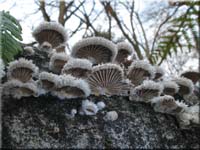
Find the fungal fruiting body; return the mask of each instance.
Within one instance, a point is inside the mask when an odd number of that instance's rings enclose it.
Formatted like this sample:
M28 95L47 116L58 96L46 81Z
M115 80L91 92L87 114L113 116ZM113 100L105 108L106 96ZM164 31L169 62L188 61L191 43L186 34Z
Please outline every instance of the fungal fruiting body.
M131 65L132 66L129 66L127 74L128 80L129 78L134 85L138 85L142 83L144 80L149 79L154 77L154 70L152 66L147 62L142 60L138 60L134 61Z
M55 48L55 51L58 53L62 53L63 52L64 54L65 50L65 46L67 45L62 44L64 45L59 45L59 46Z
M177 82L169 81L164 81L162 82L164 89L163 90L163 94L174 96L173 95L178 92L179 88L178 84L175 83Z
M31 80L33 75L36 75L38 72L38 67L37 67L33 64L31 60L27 60L23 58L18 59L20 60L16 60L9 63L7 74L8 79L16 79L22 82L27 82Z
M200 80L200 72L194 71L185 71L187 72L183 72L181 75L181 76L189 79L192 80L192 81L195 85L197 81Z
M117 63L121 64L122 62L122 64L127 60L128 56L130 56L131 55L133 51L133 47L129 44L126 42L121 42L117 43L117 48L118 52L116 57L115 60Z
M54 48L60 45L61 44L65 43L67 40L67 34L64 28L61 24L54 22L43 22L33 31L33 35L36 40L40 45L40 47L45 49L48 50L52 48Z
M162 94L163 89L163 85L159 83L149 80L145 80L143 83L143 84L140 85L135 88L131 89L130 94L130 95L129 99L135 101L139 101L150 102L151 99L155 97L160 96L161 92Z
M39 82L41 86L41 88L45 90L45 91L49 91L55 88L57 84L57 83L59 80L60 79L59 76L52 73L45 72L41 72L39 75Z
M60 98L61 99L79 98L84 98L89 96L91 92L90 88L88 84L85 80L76 78L70 75L63 75L59 76L60 80L57 82L57 86L55 90L51 92L53 93L52 94Z
M98 110L101 110L105 108L106 106L104 102L101 101L96 104L98 108Z
M24 83L20 81L16 80L11 80L7 82L3 85L3 93L6 95L10 95L14 98L19 99L23 97L36 96L38 96L38 89L35 83L33 82Z
M89 60L85 59L71 58L64 66L62 70L62 74L70 74L75 77L82 78L87 78L90 73L92 69L92 64Z
M97 95L105 95L109 96L116 95L120 93L123 87L122 86L122 82L124 75L123 76L123 71L121 67L115 64L113 64L107 63L109 64L104 64L93 67L92 72L88 78L88 82L90 85L92 92L92 94Z
M55 53L51 56L49 66L49 69L55 73L60 74L62 69L66 62L67 63L69 59L69 56L65 53Z
M159 66L154 66L155 76L154 75L154 80L157 80L163 77L164 74L164 70Z
M32 56L30 55L34 55L35 51L34 51L33 47L29 46L28 46L24 47L24 49L25 55Z
M107 121L114 121L118 119L118 115L116 111L109 111L109 113L108 111L104 117L104 120Z
M177 105L176 101L175 101L174 97L173 97L169 95L166 95L162 96L156 97L151 100L151 104L156 112L171 114L173 114L180 113L183 108L181 106Z
M77 43L73 46L71 55L74 57L79 58L83 58L87 59L91 61L93 65L95 65L103 63L113 62L115 58L117 53L117 49L115 44L108 40L102 37L89 37L91 38L87 38L83 39Z
M193 92L194 88L194 86L191 80L184 77L178 77L180 78L175 78L173 81L177 83L179 87L178 93L183 96L185 95L189 95Z
M86 115L96 115L97 111L98 113L98 108L96 104L91 101L88 100L84 100L82 101L81 114Z

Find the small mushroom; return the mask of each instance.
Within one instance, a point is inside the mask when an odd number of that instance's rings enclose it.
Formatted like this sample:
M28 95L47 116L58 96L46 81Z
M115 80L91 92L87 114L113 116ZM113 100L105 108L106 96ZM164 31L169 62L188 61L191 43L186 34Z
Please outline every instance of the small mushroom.
M91 101L87 100L83 100L82 103L82 105L81 110L83 114L88 115L96 115L97 111L98 113L98 108L96 104L95 104Z
M129 55L130 56L133 52L133 47L129 44L126 42L120 42L118 43L117 44L117 48L118 52L116 57L115 60L117 63L122 64L125 62L126 62L126 61Z
M162 84L149 80L145 80L142 84L132 89L131 88L130 95L129 99L135 101L139 101L150 102L151 99L155 97L160 96L163 90L163 88Z
M180 74L182 75L179 76L187 78L191 80L192 80L193 83L196 84L198 80L199 82L200 78L200 72L194 71L186 71Z
M154 76L154 70L152 66L147 62L142 60L135 60L137 61L133 61L133 63L129 66L127 74L128 80L129 78L134 85L138 85L142 83L144 80L153 78Z
M49 65L49 69L55 73L60 74L63 67L68 61L69 60L69 56L65 53L55 53L51 56Z
M52 92L52 94L60 98L61 99L65 99L80 98L84 98L89 96L91 92L90 88L88 84L85 80L76 78L70 75L60 75L59 77L60 79L57 84L57 86Z
M62 74L70 74L75 77L80 78L87 78L90 73L91 73L92 68L92 64L89 60L85 59L71 58L64 66L62 70Z
M55 48L55 51L58 53L64 53L65 51L65 46L67 45L64 44L62 44L58 46Z
M194 85L192 81L191 80L184 77L179 77L172 80L177 83L179 87L179 89L178 93L182 96L186 95L190 95L193 91L194 89Z
M174 94L178 92L179 88L178 84L175 83L177 82L170 81L166 81L166 80L162 82L163 86L164 87L163 92L165 95L169 95L173 96Z
M155 76L154 75L154 80L158 80L162 78L164 76L164 72L163 68L162 68L159 66L154 66Z
M27 60L23 58L18 59L20 60L16 60L9 63L7 74L8 79L16 79L22 82L27 82L31 80L33 76L34 74L35 76L38 72L38 67L35 67L37 66L33 64L31 60Z
M88 82L90 85L92 92L92 94L97 95L104 95L109 96L116 95L120 94L123 87L123 85L122 81L124 77L123 71L121 67L119 65L113 64L111 64L107 63L109 64L104 64L93 67L92 72L88 78Z
M114 61L117 53L117 49L115 44L108 40L102 37L89 37L91 38L87 38L83 39L75 44L72 49L72 54L71 52L72 57L80 58L84 58L90 60L94 66L95 65L105 63L112 62Z
M61 24L54 22L43 22L33 31L33 35L37 42L38 41L39 43L41 48L47 50L51 50L49 49L54 48L60 45L61 44L65 43L67 40L67 33L63 26Z

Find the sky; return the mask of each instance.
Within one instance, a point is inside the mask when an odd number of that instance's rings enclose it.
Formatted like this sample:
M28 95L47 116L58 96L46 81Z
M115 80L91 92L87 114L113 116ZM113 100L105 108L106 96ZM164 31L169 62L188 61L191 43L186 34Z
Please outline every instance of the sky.
M38 1L36 0L0 0L0 11L3 10L10 11L11 14L19 20L23 30L22 33L23 41L24 43L28 43L34 41L34 40L31 33L32 33L33 29L42 21L43 21L42 14L38 12L36 16L34 13L39 8L35 5L35 1ZM157 1L155 0L135 0L135 10L140 13L141 13L146 10L146 8L150 6L152 2ZM83 31L80 31L80 32L68 40L68 43L70 47L71 47L82 38ZM70 27L72 29L76 27L79 23L78 19L74 18L71 18L71 20L67 22L65 26L66 30ZM188 61L186 65L185 64L185 69L188 69L192 67L192 69L197 69L199 64L197 59L189 61ZM57 12L52 12L51 17L55 19L57 18ZM168 4L168 0L161 0L159 1L167 5ZM153 31L147 29L147 33L151 35ZM167 70L169 69L167 65L163 63L164 68ZM128 22L128 16L126 19L126 15L124 15L124 20ZM99 3L99 0L96 0L97 3ZM120 32L116 31L117 33L121 33L119 29L119 31ZM119 13L126 13L121 10L122 12Z

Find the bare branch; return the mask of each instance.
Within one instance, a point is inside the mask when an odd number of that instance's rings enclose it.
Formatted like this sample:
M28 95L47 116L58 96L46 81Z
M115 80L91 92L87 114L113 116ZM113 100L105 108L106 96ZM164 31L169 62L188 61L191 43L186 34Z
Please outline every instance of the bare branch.
M44 20L49 22L50 21L51 21L50 17L47 13L45 7L45 1L43 0L38 1L40 2L40 9L42 13Z

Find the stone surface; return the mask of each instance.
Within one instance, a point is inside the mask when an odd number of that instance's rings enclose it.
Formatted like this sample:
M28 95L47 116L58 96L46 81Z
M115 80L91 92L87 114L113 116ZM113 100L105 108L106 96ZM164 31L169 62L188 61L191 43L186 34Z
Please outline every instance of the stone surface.
M31 98L24 98L20 100L16 100L4 97L3 98L3 131L2 138L3 148L186 148L199 148L200 131L199 128L193 128L185 130L180 129L175 117L154 112L151 106L143 103L131 102L125 97L112 97L108 98L104 97L97 97L91 96L89 99L95 102L104 101L107 107L101 111L98 112L96 116L85 116L77 115L73 118L68 118L65 114L69 114L72 108L79 108L82 100L78 99L60 101L56 97L48 96L42 96L37 98L29 97ZM118 119L114 121L105 121L103 118L108 111L116 111L118 114Z

